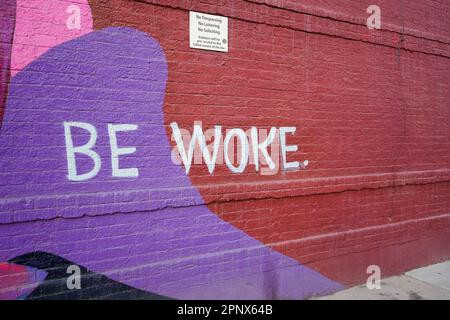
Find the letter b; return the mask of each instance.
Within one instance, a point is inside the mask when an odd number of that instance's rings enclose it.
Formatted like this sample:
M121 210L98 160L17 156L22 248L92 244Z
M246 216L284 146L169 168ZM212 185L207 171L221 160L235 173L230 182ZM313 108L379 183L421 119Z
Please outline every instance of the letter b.
M88 123L78 122L64 122L66 150L68 169L68 179L71 181L83 181L88 180L96 176L100 170L101 166L101 159L99 155L91 149L95 145L97 138L97 132L96 128L92 125ZM77 170L75 154L80 153L86 155L92 159L94 163L93 168L89 172L82 174L78 174ZM73 142L72 136L71 127L77 127L85 130L89 132L89 141L85 145L74 147Z

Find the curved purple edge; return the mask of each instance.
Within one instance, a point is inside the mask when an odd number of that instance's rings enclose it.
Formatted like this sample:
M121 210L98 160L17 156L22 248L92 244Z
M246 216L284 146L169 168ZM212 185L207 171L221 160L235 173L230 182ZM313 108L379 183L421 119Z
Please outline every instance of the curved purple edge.
M5 261L19 255L36 251L48 252L65 258L112 279L140 289L175 298L190 299L299 299L341 290L341 285L275 251L219 218L204 205L203 199L180 167L172 163L170 155L171 149L164 126L163 102L167 77L167 62L163 51L158 42L146 34L130 28L113 27L91 33L53 48L28 66L12 79L0 140L0 212L14 216L26 213L36 220L55 210L69 210L73 218L53 216L47 219L20 223L0 223L1 248L0 261ZM102 168L97 176L85 182L68 182L63 121L88 122L97 128L98 138L94 150L102 157ZM116 179L111 177L110 154L107 123L139 125L137 131L120 133L120 146L137 146L136 154L121 157L121 167L138 167L139 178ZM125 212L128 206L176 197L180 207L162 206L160 210L153 210L145 206L132 212ZM92 166L90 159L80 159L78 165L79 171L89 171ZM75 144L84 144L88 139L84 134L74 134ZM11 206L12 198L20 207ZM144 192L158 188L158 193ZM189 203L183 207L184 195ZM191 206L189 200L198 205ZM76 195L72 201L69 195Z

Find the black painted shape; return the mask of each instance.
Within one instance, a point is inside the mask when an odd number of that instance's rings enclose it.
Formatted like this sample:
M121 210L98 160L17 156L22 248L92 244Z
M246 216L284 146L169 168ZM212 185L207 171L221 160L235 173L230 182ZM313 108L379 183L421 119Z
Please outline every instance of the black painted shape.
M46 271L48 275L42 283L25 298L28 300L62 300L85 299L104 299L108 300L123 299L156 300L165 300L171 298L148 292L124 284L108 278L104 275L91 272L84 267L58 256L44 252L33 252L13 258L9 262ZM77 265L80 269L81 289L69 289L67 285L67 280L72 274L67 272L68 267L72 265Z

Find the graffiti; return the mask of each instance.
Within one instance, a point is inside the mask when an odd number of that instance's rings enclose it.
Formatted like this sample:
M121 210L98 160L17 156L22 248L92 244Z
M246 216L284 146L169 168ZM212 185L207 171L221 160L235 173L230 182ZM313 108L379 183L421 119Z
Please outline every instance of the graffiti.
M202 198L181 167L172 163L169 142L164 128L162 106L167 76L167 66L164 54L156 41L147 35L132 29L115 27L93 32L52 48L22 70L12 80L0 141L2 183L0 187L2 198L26 198L41 204L27 209L26 202L1 200L15 221L29 217L45 219L53 214L57 217L84 217L77 219L56 219L30 222L20 226L20 231L24 236L31 235L33 240L18 243L17 237L7 237L16 230L13 223L2 229L4 251L0 258L4 261L15 256L37 251L49 252L123 284L148 292L174 298L262 298L268 296L300 298L316 293L335 291L341 286L293 260L271 249L219 218L206 207ZM111 150L107 123L118 123L134 123L139 129L139 135L125 133L127 146L137 146L134 153L128 152L120 157L124 169L139 164L139 178L111 179L113 163L103 163L110 170L100 170L94 179L75 182L67 180L64 122L69 120L93 124L97 131L96 152L101 160L110 158ZM72 126L71 139L75 146L86 145L86 130L76 131ZM88 158L77 162L77 172L89 172L92 168L92 160ZM41 79L32 76L42 70L48 71L47 87L34 86ZM72 77L64 77L52 71L68 63ZM89 48L82 56L74 57L70 54L74 48ZM126 198L147 196L147 201L133 202ZM67 196L78 193L76 203L71 204ZM183 190L184 197L174 196L174 190ZM122 47L110 44L127 43L126 52ZM122 73L127 65L135 73ZM81 81L86 85L75 87L70 85ZM101 212L125 212L113 215ZM33 124L23 125L33 119Z
M275 169L275 165L267 150L274 140L275 136L279 131L279 136L283 170L296 169L301 165L298 161L292 162L287 162L287 152L294 152L298 150L298 145L286 146L286 132L295 133L296 127L271 128L269 135L263 142L259 143L257 128L252 126L250 142L242 129L236 128L228 130L223 141L223 152L225 162L230 171L234 173L243 173L249 161L249 149L252 149L253 162L257 172L260 165L259 154L260 150L271 171ZM92 124L84 122L64 122L64 127L67 159L68 165L68 179L72 181L84 181L94 178L101 169L101 157L94 150L98 135L97 130ZM195 124L192 137L186 150L181 132L176 122L171 125L179 154L185 167L187 175L193 162L196 143L211 175L214 171L222 137L221 126L216 126L215 131L212 154L209 152L201 126ZM137 124L108 124L108 131L111 154L112 176L122 178L135 178L139 176L138 168L119 169L119 156L136 153L136 147L118 147L117 132L135 131L139 128ZM93 168L88 172L78 175L77 170L76 153L86 155L93 161ZM74 146L72 132L73 127L89 132L89 140L84 145ZM240 165L236 167L230 159L234 159L234 147L229 147L234 136L238 137L240 148L237 153ZM303 168L307 166L307 160L302 163Z
M164 298L251 299L301 298L342 289L340 284L274 250L218 217L207 205L187 174L192 158L190 149L183 151L179 134L174 131L184 166L172 162L172 148L165 128L163 107L168 71L166 56L158 42L147 33L125 27L113 27L92 31L92 20L88 5L83 1L76 1L81 9L80 28L67 28L69 1L38 1L44 8L51 3L55 8L40 12L41 21L34 21L19 0L10 67L12 73L0 136L0 222L2 245L0 270L7 275L21 273L21 277L0 284L1 299L59 299L122 298L157 299ZM276 139L280 139L284 169L296 168L300 163L287 161L286 154L297 151L297 146L287 144L285 135L295 133L295 127L271 128L267 138L261 139L251 127L249 139L243 129L235 128L225 134L222 149L226 151L236 137L241 145L239 166L234 166L231 154L224 157L229 170L237 173L245 171L251 150L256 168L261 164L258 154L271 166L267 148ZM54 18L65 31L43 23L53 37L41 39L31 32L34 24ZM71 264L81 267L80 289L72 289L67 286L71 274L66 271ZM212 174L219 147L217 138L212 153L202 152ZM194 126L194 143L203 136ZM32 43L38 47L37 51L26 50ZM173 122L172 129L180 128Z
M15 299L20 300L24 299L37 287L43 282L47 275L45 271L17 264L4 262L5 263L0 263L0 274L1 280L0 295L0 300L11 300Z
M92 150L97 139L97 131L95 127L88 123L76 122L64 122L65 137L68 166L68 179L72 181L83 181L88 180L96 176L100 170L101 166L101 159L97 152ZM108 129L111 152L112 177L129 178L140 176L137 168L119 169L119 156L122 155L132 154L136 151L136 147L120 148L118 146L116 132L133 131L137 129L137 125L129 124L108 124ZM76 157L76 153L80 153L89 157L93 160L94 166L90 171L79 175L77 172ZM85 145L74 147L71 128L75 127L83 129L89 132L89 140Z
M91 299L95 298L104 299L121 299L125 298L155 300L168 298L153 294L122 284L110 279L106 276L94 273L82 266L77 266L80 271L80 287L76 290L70 288L67 284L71 275L66 271L75 264L63 258L44 252L34 252L11 259L9 263L14 268L22 267L33 271L28 271L28 275L37 273L41 275L32 289L26 295L19 297L28 300L38 300L43 298L56 300L81 299ZM16 290L17 284L8 283L11 291ZM14 278L15 273L10 272L11 278ZM4 296L0 295L0 298L6 298L9 296ZM26 286L26 283L21 283L20 286Z
M222 134L222 126L215 126L214 131L214 141L212 144L212 152L209 151L201 125L194 124L192 136L185 134L188 147L186 148L182 133L177 123L174 122L170 124L173 134L173 138L176 142L177 151L185 168L186 173L188 175L194 158L194 164L201 164L203 159L208 168L209 173L213 174L218 157L220 145L223 144L223 150L220 154L224 157L225 163L229 170L234 173L240 173L244 172L250 160L250 152L256 172L258 172L261 164L267 164L270 170L274 170L276 166L271 156L268 152L268 148L274 143L274 140L278 141L282 159L281 170L287 170L297 169L301 166L299 161L287 162L287 152L294 152L298 151L298 145L286 145L286 133L294 134L297 128L293 127L289 127L271 128L268 135L264 140L256 127L252 127L246 132L240 128L236 128L228 129L223 139ZM239 165L237 167L232 163L235 156L233 140L236 136L239 147L236 153ZM302 162L301 167L304 168L308 165L308 160ZM195 157L194 152L203 156L201 157ZM260 152L263 157L260 162Z

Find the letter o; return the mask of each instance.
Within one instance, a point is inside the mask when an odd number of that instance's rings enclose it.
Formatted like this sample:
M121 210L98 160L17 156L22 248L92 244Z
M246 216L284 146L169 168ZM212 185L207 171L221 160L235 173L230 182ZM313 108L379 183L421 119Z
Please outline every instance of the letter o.
M249 152L249 148L247 136L243 130L238 128L234 128L229 131L226 135L224 141L224 154L225 162L228 168L234 173L242 173L245 169L247 165L248 161ZM230 140L236 135L240 141L241 149L241 158L239 162L240 163L238 167L233 166L233 165L229 158L228 152Z

